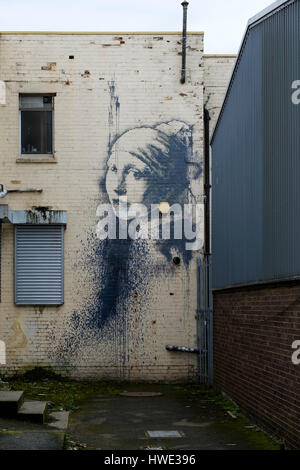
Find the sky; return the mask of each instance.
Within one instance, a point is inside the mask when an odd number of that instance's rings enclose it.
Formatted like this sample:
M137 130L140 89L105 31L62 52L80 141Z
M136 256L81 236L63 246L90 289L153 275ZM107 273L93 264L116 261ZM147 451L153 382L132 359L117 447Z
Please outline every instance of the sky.
M63 0L0 0L0 31L122 31L182 31L182 11L181 0ZM190 0L188 11L188 31L205 31L205 47L204 52L208 54L234 54L238 52L248 19L272 3L272 0Z

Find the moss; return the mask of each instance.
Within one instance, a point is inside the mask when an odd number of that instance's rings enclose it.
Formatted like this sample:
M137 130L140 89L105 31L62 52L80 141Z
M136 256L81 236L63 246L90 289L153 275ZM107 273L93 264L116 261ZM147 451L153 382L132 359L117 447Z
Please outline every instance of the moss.
M78 409L81 402L88 397L95 394L103 394L112 395L119 394L121 390L110 384L102 382L81 382L68 380L61 377L50 370L42 368L36 368L31 371L28 371L20 376L16 376L9 380L9 385L12 390L23 390L25 394L25 398L52 402L54 405L54 411L62 408L68 411L74 411Z
M218 424L219 431L221 431L228 436L232 436L233 442L237 435L238 436L248 443L249 449L262 450L280 450L282 447L281 443L272 438L258 427L249 422L242 414L239 419L225 422Z
M249 444L249 449L277 450L281 448L280 444L271 438L258 427L247 419L236 405L212 388L187 385L146 384L147 391L158 391L179 401L190 400L203 411L205 409L204 413L215 422L215 431L217 435L221 432L225 436L230 436L233 444L241 439ZM24 390L26 398L53 402L55 411L62 408L68 411L76 411L84 400L94 395L117 395L125 390L132 391L145 391L145 383L136 384L128 383L109 383L97 381L73 381L62 378L49 369L41 368L36 368L21 375L9 380L10 388L14 390ZM236 420L229 416L228 410L236 416ZM81 448L77 442L71 445ZM67 439L67 446L70 446Z
M64 381L62 380L65 380L58 374L54 372L51 368L41 367L35 367L35 368L19 373L11 377L10 381L29 382L39 381L47 379Z
M0 436L8 435L12 436L22 434L22 431L7 430L7 428L4 432L4 430L0 430Z
M216 426L216 432L223 431L224 435L232 437L233 442L239 437L249 444L249 449L262 450L279 450L283 448L282 442L265 432L247 418L236 404L226 397L213 387L203 387L196 385L180 385L172 387L177 392L177 396L189 396L196 402L204 404L211 409L212 414L218 414L220 418ZM227 414L228 410L236 416L235 420ZM224 417L221 419L222 411Z

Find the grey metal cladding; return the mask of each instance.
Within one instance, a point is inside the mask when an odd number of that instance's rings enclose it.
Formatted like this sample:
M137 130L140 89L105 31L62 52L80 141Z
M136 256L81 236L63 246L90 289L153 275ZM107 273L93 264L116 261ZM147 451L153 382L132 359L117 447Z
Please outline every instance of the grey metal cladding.
M213 170L213 288L223 288L246 284L299 277L300 272L300 107L292 104L292 82L300 78L300 1L294 1L249 28L224 107L212 142L213 154L212 164Z
M268 15L272 15L277 10L281 8L283 8L288 4L293 2L296 0L277 0L265 8L257 14L250 18L248 22L248 26L250 26L259 21L265 20Z
M64 227L61 225L49 225L45 226L35 225L15 225L15 303L18 305L61 305L64 301Z
M259 209L261 205L261 135L262 131L261 120L261 88L261 32L257 28L252 34L251 40L246 43L228 100L213 143L213 154L212 158L213 174L212 213L213 288L218 288L228 284L235 284L246 281L249 277L254 280L260 268L261 238L261 219Z
M297 1L281 12L267 19L262 25L263 42L262 46L263 60L263 165L263 248L262 279L295 277L300 274L300 133L300 107L293 104L291 98L293 81L300 78L300 2Z

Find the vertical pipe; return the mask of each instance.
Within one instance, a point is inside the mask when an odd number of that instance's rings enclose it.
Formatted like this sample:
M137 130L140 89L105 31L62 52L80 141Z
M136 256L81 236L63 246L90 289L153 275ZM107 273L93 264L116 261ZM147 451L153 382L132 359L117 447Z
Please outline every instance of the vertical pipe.
M202 313L203 291L203 284L202 269L203 267L200 261L197 268L197 316L196 314L197 322L196 326L197 332L197 346L199 351L198 358L198 368L199 382L202 383L203 379L203 368L202 353L203 343L201 335L202 333Z
M183 24L182 45L182 62L181 79L181 83L184 84L186 80L186 48L187 28L187 9L189 4L187 1L183 1L181 4L183 7Z
M204 151L205 155L204 160L204 182L205 204L205 240L204 247L206 256L210 256L210 195L211 186L210 181L210 145L209 141L210 137L210 118L209 111L204 107L204 138L205 144Z
M210 240L211 236L210 225L211 227L210 212L210 195L211 191L210 164L210 115L208 110L204 107L204 139L205 143L204 150L205 154L204 159L204 181L205 203L205 240L204 244L205 272L205 305L207 325L207 374L208 384L212 386L213 380L213 305L211 277L211 245Z

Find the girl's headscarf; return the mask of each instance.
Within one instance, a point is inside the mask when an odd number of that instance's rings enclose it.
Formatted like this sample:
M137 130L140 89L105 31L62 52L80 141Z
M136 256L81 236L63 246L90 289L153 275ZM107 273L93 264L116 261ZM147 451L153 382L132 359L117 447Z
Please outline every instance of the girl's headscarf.
M128 152L145 163L149 167L150 171L163 178L167 176L166 172L172 170L182 170L186 161L188 154L192 152L192 131L191 127L180 121L173 121L161 124L155 127L143 127L137 128L124 132L121 136L117 136L111 144L109 154L114 150L117 156L118 151Z

